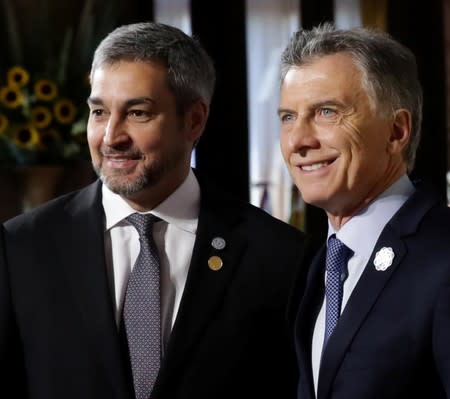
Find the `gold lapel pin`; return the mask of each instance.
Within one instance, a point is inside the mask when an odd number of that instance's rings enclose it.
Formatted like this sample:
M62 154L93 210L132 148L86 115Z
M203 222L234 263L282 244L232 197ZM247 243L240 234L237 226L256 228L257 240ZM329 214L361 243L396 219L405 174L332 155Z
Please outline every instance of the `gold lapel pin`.
M220 270L222 268L223 264L223 263L222 259L218 256L211 256L208 260L208 265L211 270L216 271Z

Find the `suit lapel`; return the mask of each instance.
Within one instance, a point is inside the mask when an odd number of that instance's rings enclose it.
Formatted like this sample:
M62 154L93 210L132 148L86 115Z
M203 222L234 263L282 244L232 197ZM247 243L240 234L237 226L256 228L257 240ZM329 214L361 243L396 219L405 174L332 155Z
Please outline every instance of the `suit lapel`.
M308 391L307 398L315 398L313 381L311 357L312 339L316 320L323 301L324 291L324 274L326 247L323 246L312 261L310 271L308 275L305 293L301 302L297 316L295 326L295 335L296 349L299 360L300 374L300 383L302 387L302 392Z
M239 221L241 217L238 209L230 209L230 203L222 202L213 195L207 193L202 186L202 200L194 248L185 288L182 297L178 314L170 338L166 354L162 364L159 379L161 384L174 382L170 374L180 368L184 362L188 361L190 352L194 350L225 297L225 293L241 256L247 245L247 238L239 230ZM208 266L208 261L213 256L220 257L224 265L218 270L213 270ZM215 249L211 243L216 236L224 239L226 244L223 249Z
M90 338L88 344L93 352L97 352L101 367L105 369L105 378L116 388L110 391L118 392L120 398L126 390L124 379L124 363L121 357L121 347L115 322L113 302L108 282L104 250L104 224L103 209L101 203L101 184L97 182L80 192L65 208L67 219L63 221L63 226L68 226L63 245L54 245L59 251L58 255L62 260L67 285L72 292L70 296L74 300L81 322L81 326L87 331L86 336Z
M376 302L384 287L398 267L405 254L405 248L401 240L387 227L383 233L375 248L369 261L359 281L351 295L337 325L324 350L319 375L318 398L328 398L329 390L349 345L366 317ZM377 271L373 262L378 251L384 247L388 247L392 248L395 255L392 265L384 271Z
M401 265L402 260L407 252L402 237L413 234L416 230L425 213L439 200L437 196L431 195L426 191L418 189L403 206L385 227L376 245L369 261L355 288L350 297L337 325L324 350L319 374L318 399L323 399L329 397L334 377L338 371L347 350L359 328L375 304L383 289L393 275ZM391 266L384 271L377 271L374 265L376 254L384 247L392 248L395 255Z

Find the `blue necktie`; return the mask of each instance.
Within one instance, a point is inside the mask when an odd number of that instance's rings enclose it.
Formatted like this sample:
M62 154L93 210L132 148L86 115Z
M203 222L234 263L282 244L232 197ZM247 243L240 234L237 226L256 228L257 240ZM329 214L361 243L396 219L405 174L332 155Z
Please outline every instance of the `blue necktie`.
M140 243L140 251L129 279L125 295L123 315L125 330L127 338L136 399L145 399L149 398L158 374L160 366L161 352L160 292L160 273L158 256L152 233L154 223L159 219L155 215L134 213L126 219L138 230Z
M333 235L331 235L328 241L326 261L326 269L327 273L326 282L326 321L324 341L324 348L337 323L340 316L343 293L343 286L345 279L347 276L347 262L352 252L349 248Z

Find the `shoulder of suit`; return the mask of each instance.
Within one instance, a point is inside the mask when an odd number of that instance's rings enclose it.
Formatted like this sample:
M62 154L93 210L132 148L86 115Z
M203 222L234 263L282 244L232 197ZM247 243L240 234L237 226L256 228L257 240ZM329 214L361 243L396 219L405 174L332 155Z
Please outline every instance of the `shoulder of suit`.
M42 225L42 227L52 221L57 221L65 211L67 205L72 203L75 204L82 203L89 197L93 198L99 195L99 187L101 187L98 182L95 182L82 188L59 196L33 208L8 220L3 223L7 231L12 231L26 229L32 226Z

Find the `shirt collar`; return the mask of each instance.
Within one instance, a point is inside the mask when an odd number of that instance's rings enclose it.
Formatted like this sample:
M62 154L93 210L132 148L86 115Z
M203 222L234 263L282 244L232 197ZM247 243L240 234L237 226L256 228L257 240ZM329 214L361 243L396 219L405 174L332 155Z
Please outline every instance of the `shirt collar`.
M373 201L365 208L343 225L339 232L335 230L329 221L328 224L328 239L333 233L348 247L356 254L362 256L368 260L383 229L392 217L401 207L415 190L413 185L407 175L403 175L393 184ZM360 232L364 232L363 236Z
M181 229L195 234L197 229L198 217L200 205L200 189L199 184L192 170L190 170L188 176L180 186L168 197L150 212L170 224L174 224ZM117 225L121 224L124 219L136 211L119 195L113 192L104 184L102 186L102 202L105 213L106 221L106 231Z

